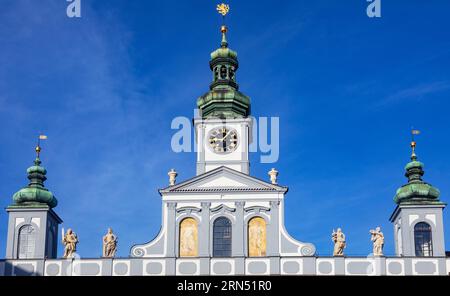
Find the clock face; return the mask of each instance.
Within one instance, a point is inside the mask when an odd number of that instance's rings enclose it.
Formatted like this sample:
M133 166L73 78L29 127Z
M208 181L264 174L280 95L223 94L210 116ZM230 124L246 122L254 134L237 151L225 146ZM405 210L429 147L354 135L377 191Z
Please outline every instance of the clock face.
M238 142L238 135L236 130L228 128L224 126L225 127L219 127L212 130L209 133L208 139L210 148L217 153L229 153L235 150L237 146Z

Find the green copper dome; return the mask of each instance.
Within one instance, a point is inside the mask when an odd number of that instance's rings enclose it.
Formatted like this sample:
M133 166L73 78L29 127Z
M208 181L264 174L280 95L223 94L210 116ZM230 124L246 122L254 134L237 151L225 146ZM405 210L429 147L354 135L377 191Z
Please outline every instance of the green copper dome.
M237 63L237 53L227 47L225 48L220 48L216 50L211 53L211 61L219 59L219 58L228 59L234 60L235 63Z
M13 199L14 203L11 207L32 207L47 206L51 208L56 207L57 203L57 199L49 190L44 187L44 182L47 178L45 176L47 172L45 168L41 166L41 162L39 158L35 158L34 165L27 169L28 177L30 181L28 185L17 192L13 195Z
M423 170L424 165L423 163L416 160L412 160L412 161L408 163L405 167L406 172L407 171L414 168L422 168Z
M397 204L440 204L439 197L440 193L438 189L427 183L422 180L422 176L424 175L424 163L417 161L417 156L413 153L411 160L405 167L406 172L405 175L408 179L408 183L399 188L396 193L394 200Z
M237 53L234 51L228 48L228 43L226 39L226 34L227 30L228 30L226 26L222 26L221 29L222 34L222 38L221 47L211 53L211 62L215 61L220 58L224 58L224 59L228 58L232 60L231 62L233 62L237 65Z
M235 74L239 66L236 52L228 48L228 43L226 39L227 28L223 25L221 29L222 37L221 47L211 53L210 68L213 73L213 80L210 86L210 91L198 98L197 105L203 118L240 118L250 116L250 98L238 90L239 86L236 82L236 78Z

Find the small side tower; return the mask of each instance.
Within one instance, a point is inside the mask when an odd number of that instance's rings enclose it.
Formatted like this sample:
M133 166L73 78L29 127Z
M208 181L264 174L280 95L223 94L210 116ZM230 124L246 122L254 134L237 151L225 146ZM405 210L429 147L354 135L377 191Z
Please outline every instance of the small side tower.
M5 208L9 215L6 254L6 259L34 259L57 258L58 225L63 222L53 210L57 203L57 198L43 185L46 179L46 169L41 166L41 161L39 156L41 149L39 145L36 148L37 157L34 161L34 165L27 169L29 184L17 192L13 195L13 204Z
M443 209L447 205L439 200L440 193L438 189L427 183L422 180L424 164L418 161L415 153L416 143L413 138L411 145L412 150L411 161L405 167L406 172L405 175L408 179L408 183L399 188L396 193L393 201L398 205L389 219L393 224L396 255L401 256L434 257L445 256L445 248L443 222Z

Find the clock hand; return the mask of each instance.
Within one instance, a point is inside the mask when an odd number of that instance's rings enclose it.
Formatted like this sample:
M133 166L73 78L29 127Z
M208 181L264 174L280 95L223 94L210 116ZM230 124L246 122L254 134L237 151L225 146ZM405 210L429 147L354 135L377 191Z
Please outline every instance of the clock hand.
M216 140L223 142L228 135L227 133L225 136L221 138L221 139L216 137Z
M231 130L229 131L228 132L222 139L223 140L228 137L228 136L231 132Z

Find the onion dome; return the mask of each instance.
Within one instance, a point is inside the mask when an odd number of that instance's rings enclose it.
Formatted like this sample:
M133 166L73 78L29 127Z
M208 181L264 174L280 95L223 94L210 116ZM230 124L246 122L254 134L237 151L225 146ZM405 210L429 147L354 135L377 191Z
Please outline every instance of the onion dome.
M416 142L412 141L411 146L413 150L411 157L411 161L405 167L405 175L408 179L408 183L404 185L398 189L394 198L394 202L398 204L443 204L439 200L440 191L435 187L427 183L422 180L422 176L424 175L424 165L422 162L418 161L415 152Z
M44 186L44 182L47 178L46 177L47 172L45 168L41 166L41 162L39 157L40 147L36 146L36 151L38 155L35 160L33 165L27 169L28 178L30 182L27 186L21 189L13 195L13 199L14 203L11 207L38 207L47 206L53 209L57 204L57 200L55 196Z
M237 58L237 53L229 48L226 36L228 30L226 26L222 26L221 29L222 36L221 47L211 53L210 68L213 73L213 80L210 86L210 91L198 98L197 103L202 118L242 118L250 115L250 98L239 91L239 87L236 81L236 72L239 66Z

